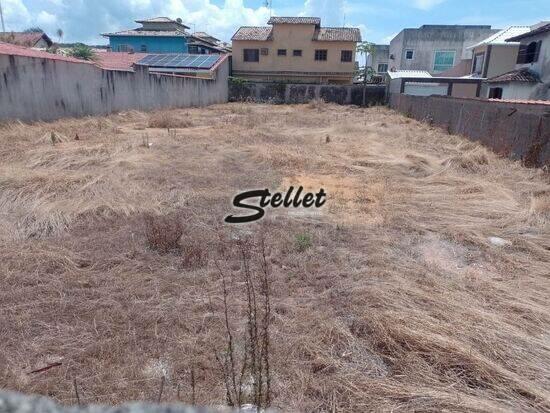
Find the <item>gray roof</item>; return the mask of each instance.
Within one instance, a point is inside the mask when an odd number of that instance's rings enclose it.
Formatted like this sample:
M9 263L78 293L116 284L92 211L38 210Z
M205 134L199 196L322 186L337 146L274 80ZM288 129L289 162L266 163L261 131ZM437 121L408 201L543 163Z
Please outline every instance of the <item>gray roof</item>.
M271 25L276 24L306 24L321 25L321 19L317 17L271 17L267 23Z
M548 32L550 32L550 23L549 23L538 27L531 31L520 35L515 35L517 36L509 38L505 41L510 42L517 42L523 39L531 37Z
M333 41L356 42L361 42L361 31L357 28L319 28L315 32L313 40L320 41Z
M134 29L117 32L111 33L105 33L101 35L109 37L118 36L143 36L166 37L185 37L189 35L181 30L145 30L141 28L137 28L139 29Z
M187 26L181 22L181 18L180 21L175 20L168 17L155 17L153 18L137 20L134 22L139 23L172 23L180 25L186 28L186 29L190 29L191 28Z
M271 40L272 27L255 27L245 26L239 28L237 32L233 35L232 40L239 40L262 41Z

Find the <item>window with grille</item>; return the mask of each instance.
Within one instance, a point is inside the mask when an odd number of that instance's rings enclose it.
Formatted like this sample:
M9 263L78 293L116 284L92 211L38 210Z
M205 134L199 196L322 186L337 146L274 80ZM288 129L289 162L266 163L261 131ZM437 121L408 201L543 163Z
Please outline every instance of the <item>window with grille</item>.
M406 50L405 54L405 58L408 60L412 60L414 56L414 50L410 49L408 50Z
M278 49L277 54L279 56L286 56L287 54L287 50L285 49Z
M315 60L318 61L326 61L328 57L328 52L326 49L323 49L319 50L315 50Z
M344 62L350 62L352 61L353 53L351 50L342 50L341 53L341 61Z
M244 49L243 52L243 57L245 62L259 62L259 49Z
M297 57L301 57L302 55L302 50L293 50L293 56Z
M384 73L388 71L388 64L382 63L380 64L378 64L377 72L380 73Z
M502 99L503 91L504 90L500 87L495 87L497 88L491 88L489 92L489 98L492 99Z
M532 42L528 44L520 44L517 61L518 64L534 63L538 61L542 40L537 42Z
M436 72L441 72L450 69L454 66L455 51L435 51L434 56L434 63L433 70Z

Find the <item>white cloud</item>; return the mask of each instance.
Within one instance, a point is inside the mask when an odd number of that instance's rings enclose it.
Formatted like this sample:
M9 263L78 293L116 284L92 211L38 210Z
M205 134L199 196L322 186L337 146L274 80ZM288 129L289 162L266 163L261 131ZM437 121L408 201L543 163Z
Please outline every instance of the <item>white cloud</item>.
M321 17L323 26L342 26L343 24L345 9L345 5L344 0L305 0L304 9L302 15L306 16Z
M106 39L101 37L101 33L126 29L139 26L133 20L156 16L181 17L188 26L195 27L197 31L207 31L215 36L227 41L240 25L265 25L270 15L269 9L259 5L257 8L245 7L243 0L225 0L222 5L215 5L212 0L97 0L93 1L85 0L2 0L6 19L6 26L11 30L22 30L31 26L40 26L49 33L60 28L65 32L65 41L81 41L91 43L107 43Z
M446 0L413 0L413 5L417 8L423 10L429 10L434 7L444 2Z
M396 33L391 34L387 36L382 39L383 40L383 44L390 44L394 37L395 38L399 33L396 32Z

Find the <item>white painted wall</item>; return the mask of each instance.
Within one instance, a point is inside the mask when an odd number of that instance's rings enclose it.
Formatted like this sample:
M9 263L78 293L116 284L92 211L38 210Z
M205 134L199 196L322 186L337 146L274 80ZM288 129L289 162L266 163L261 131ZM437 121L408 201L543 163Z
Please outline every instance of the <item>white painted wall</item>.
M145 110L175 107L204 106L228 101L228 84L229 66L227 59L218 68L215 80L201 79L149 74L146 69L136 69L137 72L109 71L90 64L71 63L57 60L4 55L0 55L0 119L43 120L51 120L66 117L76 117L90 115L99 115L129 109Z

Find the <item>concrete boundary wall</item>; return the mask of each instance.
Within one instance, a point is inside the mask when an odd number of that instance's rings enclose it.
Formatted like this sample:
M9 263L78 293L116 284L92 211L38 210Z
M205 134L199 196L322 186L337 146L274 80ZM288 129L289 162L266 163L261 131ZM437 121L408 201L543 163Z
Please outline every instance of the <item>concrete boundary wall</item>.
M350 104L362 106L368 106L381 104L385 104L385 93L386 89L385 85L334 85L300 84L272 83L230 81L229 94L230 101L242 101L246 100L258 102L266 102L280 104L293 104L306 103L314 99L321 99L327 102L345 105Z
M420 121L427 121L437 126L443 127L450 133L463 135L487 146L497 153L515 160L522 160L526 166L535 167L550 166L550 104L525 103L504 101L500 102L477 99L456 98L441 96L432 96L426 97L397 94L390 94L390 107Z
M189 77L150 74L146 68L137 67L135 72L105 70L90 64L69 62L43 58L8 55L2 54L0 58L0 120L19 119L27 121L52 120L64 117L77 117L89 115L101 115L129 109L145 110L176 107L203 106L218 103L225 103L228 99L228 84L229 64L227 59L218 66L214 80Z

